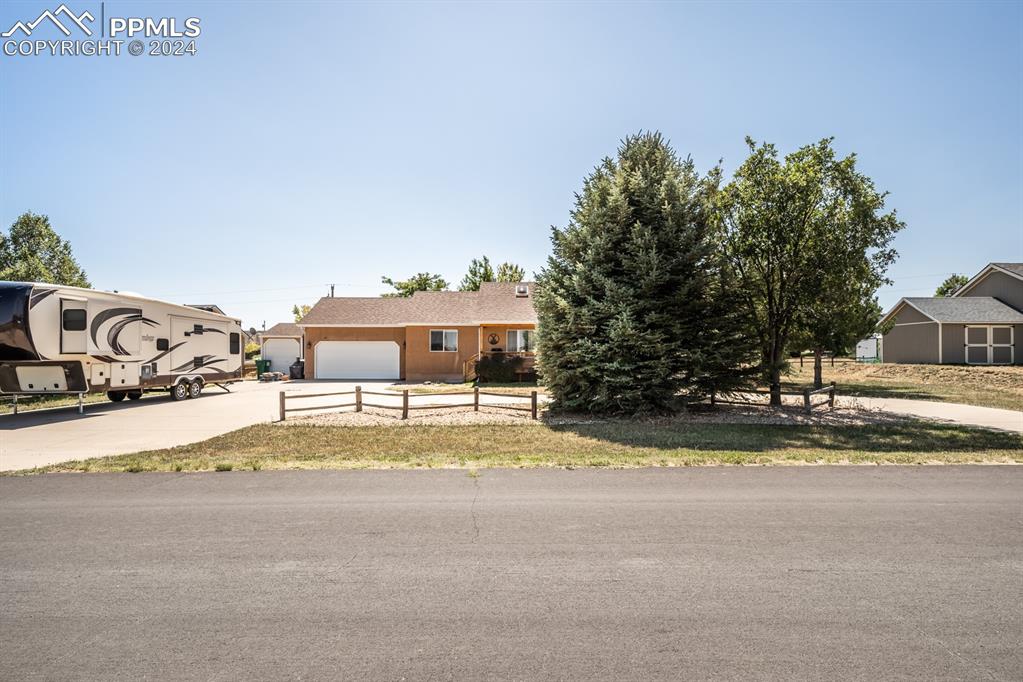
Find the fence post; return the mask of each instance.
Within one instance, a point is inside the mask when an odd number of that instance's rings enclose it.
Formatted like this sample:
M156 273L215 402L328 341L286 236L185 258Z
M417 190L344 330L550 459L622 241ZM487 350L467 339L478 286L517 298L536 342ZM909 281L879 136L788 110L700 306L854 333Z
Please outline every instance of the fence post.
M284 391L280 391L279 396L279 417L281 422L285 421L286 411L286 400Z
M79 392L78 395L78 411L79 415L84 413L83 406L83 393Z
M811 414L811 407L810 388L804 388L803 392L804 406L804 410L806 414Z
M836 382L831 380L830 384L831 390L829 396L829 408L834 408L835 402Z
M712 406L716 405L716 394L715 390L712 389L710 393L710 405Z
M474 411L479 412L479 388L474 386Z
M358 384L355 388L355 403L356 401L355 410L357 412L362 412L362 387Z
M403 394L402 419L405 420L408 418L409 404L409 393L408 389L404 389Z
M831 356L830 362L832 369L835 365L835 357L833 353Z
M16 415L18 414L18 394L14 394L13 401L13 414Z
M531 415L533 420L536 420L538 417L538 394L536 390L531 391Z
M803 356L801 352L799 357L800 361L800 366L802 369L803 365Z

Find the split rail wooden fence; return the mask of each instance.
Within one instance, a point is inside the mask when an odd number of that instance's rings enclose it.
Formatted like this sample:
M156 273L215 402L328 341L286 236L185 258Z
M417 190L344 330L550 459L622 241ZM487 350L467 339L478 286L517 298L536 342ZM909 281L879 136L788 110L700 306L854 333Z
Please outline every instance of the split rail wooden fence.
M362 412L364 407L401 411L401 419L408 419L410 410L442 409L472 407L478 412L480 407L479 396L510 397L524 397L485 391L475 388L471 391L421 393L412 394L406 389L401 392L402 404L398 406L364 401L363 396L376 396L397 397L396 392L378 392L363 390L362 386L356 386L354 391L319 393L288 393L281 391L279 395L279 421L285 421L287 414L296 412L338 409L354 407L356 412ZM529 412L532 419L538 419L538 392L534 390L530 394L530 405L526 407L507 405L484 404L485 407L518 412ZM439 396L469 396L473 397L472 402L444 404L410 405L410 399L425 398ZM333 404L295 407L289 406L289 402L305 399L329 397L336 396L353 396L352 401Z

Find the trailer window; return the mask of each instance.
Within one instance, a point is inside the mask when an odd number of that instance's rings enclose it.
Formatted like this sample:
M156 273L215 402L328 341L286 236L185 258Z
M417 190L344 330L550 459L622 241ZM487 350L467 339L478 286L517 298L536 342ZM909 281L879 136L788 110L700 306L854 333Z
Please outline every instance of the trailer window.
M84 331L86 328L86 311L83 309L64 309L62 315L62 326L64 331Z
M229 336L230 354L235 355L240 353L240 333L231 333Z
M156 349L159 351L165 351L169 349L169 340L166 338L157 338L156 343Z
M203 366L204 362L204 356L194 356L193 361L193 368L199 368Z
M193 334L202 335L204 331L203 329L203 325L199 324L195 324L194 326L193 324Z

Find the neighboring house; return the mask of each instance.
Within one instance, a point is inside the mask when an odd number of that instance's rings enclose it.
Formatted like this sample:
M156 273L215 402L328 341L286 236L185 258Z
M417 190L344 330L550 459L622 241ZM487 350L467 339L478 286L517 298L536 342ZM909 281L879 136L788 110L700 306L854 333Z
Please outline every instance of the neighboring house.
M260 341L260 358L270 361L270 370L287 374L291 365L302 356L302 331L296 323L277 323L268 330L259 333Z
M991 263L950 297L903 298L881 320L882 325L894 324L883 337L882 360L889 363L969 364L1023 364L1023 347L1016 348L1023 335L1023 263Z
M321 298L297 325L304 332L305 378L328 379L402 379L410 381L462 381L471 376L475 362L483 354L524 355L532 361L537 317L532 304L532 283L491 283L483 283L478 292L418 292L407 298Z

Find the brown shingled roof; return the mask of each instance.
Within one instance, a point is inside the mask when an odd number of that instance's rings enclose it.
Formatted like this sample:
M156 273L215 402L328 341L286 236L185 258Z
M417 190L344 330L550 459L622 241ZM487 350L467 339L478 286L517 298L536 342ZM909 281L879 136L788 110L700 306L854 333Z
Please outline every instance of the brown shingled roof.
M262 337L279 336L290 336L299 337L303 334L297 323L277 323L267 330L259 333Z
M357 298L353 297L321 298L301 321L299 325L392 326L437 324L460 325L474 325L482 323L536 323L536 314L532 305L532 283L524 283L529 289L529 296L516 296L516 283L484 283L479 292L417 292L410 298Z

